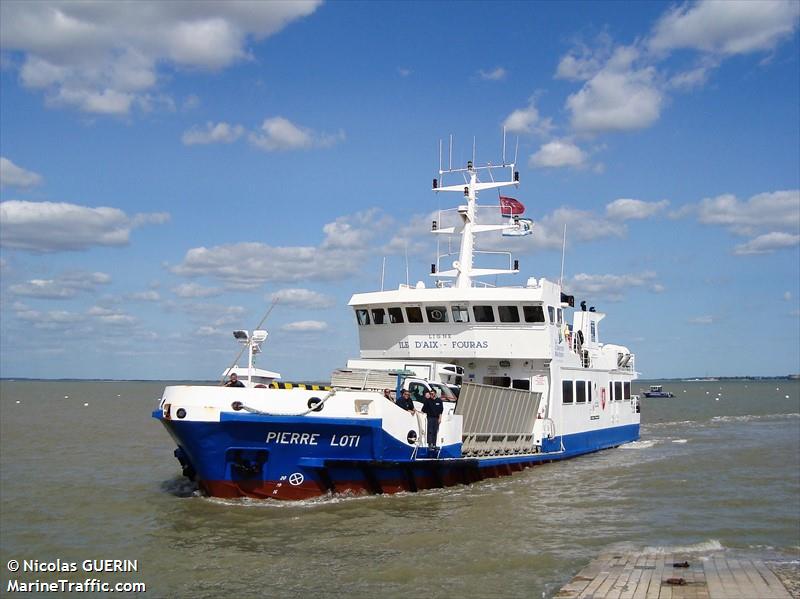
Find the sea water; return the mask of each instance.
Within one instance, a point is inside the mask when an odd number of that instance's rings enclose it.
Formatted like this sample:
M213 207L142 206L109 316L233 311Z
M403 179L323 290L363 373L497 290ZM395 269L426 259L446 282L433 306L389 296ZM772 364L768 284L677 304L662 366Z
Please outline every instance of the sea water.
M719 553L753 556L796 571L800 552L800 381L772 380L724 382L663 382L675 399L642 399L642 440L614 449L468 486L389 496L327 497L296 503L205 498L181 476L168 433L150 415L165 384L149 382L0 382L0 593L5 596L10 581L146 583L142 597L506 597L549 598L595 556L604 551L681 551L700 556ZM86 571L85 563L115 560L136 566L134 571ZM26 562L75 564L75 571L23 571Z

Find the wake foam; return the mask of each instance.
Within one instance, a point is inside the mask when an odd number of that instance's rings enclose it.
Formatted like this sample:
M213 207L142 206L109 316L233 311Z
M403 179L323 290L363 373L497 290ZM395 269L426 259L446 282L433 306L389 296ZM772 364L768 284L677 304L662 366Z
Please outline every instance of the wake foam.
M769 420L792 419L800 418L800 413L788 413L786 414L772 414L750 415L728 416L716 416L711 418L711 422L746 422L762 420Z
M725 547L721 544L719 540L713 539L710 539L693 544L687 545L665 546L651 546L643 549L641 553L708 553L725 550Z
M640 440L624 444L619 447L621 449L648 449L660 442L657 440Z

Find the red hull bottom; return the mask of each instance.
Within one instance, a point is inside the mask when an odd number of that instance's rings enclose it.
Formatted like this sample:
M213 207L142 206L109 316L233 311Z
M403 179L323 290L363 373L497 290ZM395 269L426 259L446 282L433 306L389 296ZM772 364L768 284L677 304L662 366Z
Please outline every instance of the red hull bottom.
M309 499L330 494L350 494L354 495L385 494L408 492L470 484L484 479L508 476L537 464L533 462L521 462L478 468L446 468L435 471L427 471L419 473L406 472L406 476L377 480L373 477L357 480L340 480L316 481L307 479L297 484L284 481L243 480L239 481L220 480L210 481L199 481L200 487L210 496L221 498L241 498L295 500Z

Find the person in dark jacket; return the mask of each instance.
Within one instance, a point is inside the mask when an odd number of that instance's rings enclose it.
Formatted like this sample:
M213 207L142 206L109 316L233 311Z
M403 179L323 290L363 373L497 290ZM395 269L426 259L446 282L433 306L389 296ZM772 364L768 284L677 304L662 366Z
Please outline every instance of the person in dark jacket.
M234 372L235 373L231 373L230 378L228 382L226 382L224 386L229 387L244 387L244 384L238 379L238 375Z
M436 449L438 431L443 411L443 403L440 397L429 391L425 391L422 412L426 414L427 418L427 443L429 448Z
M405 410L413 414L415 411L414 405L410 395L410 391L408 389L404 389L401 394L397 399L395 403L400 407Z

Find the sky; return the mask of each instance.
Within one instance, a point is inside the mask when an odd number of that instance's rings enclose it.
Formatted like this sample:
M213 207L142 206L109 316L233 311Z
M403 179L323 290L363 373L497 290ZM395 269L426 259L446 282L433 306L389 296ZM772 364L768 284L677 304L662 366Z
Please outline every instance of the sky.
M430 188L439 166L439 140L454 137L453 165L463 166L474 150L478 162L501 161L504 126L510 159L516 147L521 186L513 192L535 224L533 236L504 241L520 262L520 274L497 279L497 284L522 285L530 276L559 279L563 227L567 224L564 289L606 313L601 340L631 347L643 378L766 375L800 373L800 79L797 1L603 2L19 2L3 0L0 9L0 377L214 380L237 356L233 329L254 329L277 297L264 326L270 333L257 364L290 380L323 379L359 352L355 319L347 304L352 293L379 290L384 257L386 289L406 282L406 252L411 283L426 280L437 249L429 230L434 214L459 202L455 194L434 194ZM476 245L494 250L502 239L482 235ZM484 208L481 217L498 218L495 209ZM488 191L478 203L497 203Z

